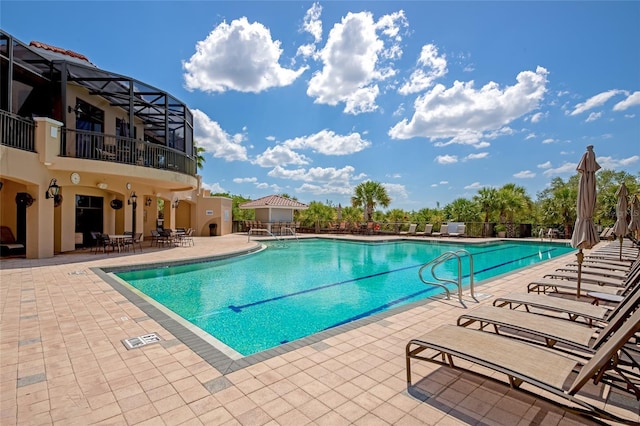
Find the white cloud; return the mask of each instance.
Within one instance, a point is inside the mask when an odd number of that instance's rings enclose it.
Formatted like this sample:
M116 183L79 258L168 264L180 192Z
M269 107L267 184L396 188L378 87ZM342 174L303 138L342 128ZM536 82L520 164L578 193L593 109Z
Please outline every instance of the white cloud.
M536 137L536 134L534 133L529 133L525 138L525 140L528 140Z
M601 118L602 114L602 112L591 112L585 122L591 122Z
M636 91L627 97L625 100L621 101L614 105L613 110L616 111L622 111L634 106L640 105L640 91Z
M617 169L621 167L627 167L633 164L638 162L640 160L640 156L636 155L630 157L621 159L615 159L609 156L605 157L597 157L596 159L597 161L603 169L609 169L613 170Z
M484 187L484 186L479 183L479 182L475 182L471 184L464 187L465 190L474 189L478 189Z
M318 54L316 48L316 44L322 40L322 22L320 19L322 8L319 3L315 2L307 11L305 15L301 29L302 32L306 32L313 35L314 43L304 44L298 47L297 51L297 55L307 58L308 57L317 58Z
M569 114L573 116L585 112L589 110L600 106L606 103L610 99L615 96L619 94L624 94L625 92L621 90L610 90L596 95L588 99L587 101L577 104L574 109L574 110Z
M547 138L542 141L542 144L548 144L552 143L557 142L555 139L551 138Z
M310 34L314 37L314 42L318 43L318 42L322 40L322 22L320 19L322 8L319 3L315 2L307 11L304 18L303 22L302 29Z
M244 139L243 134L230 135L223 130L218 123L212 120L202 111L195 109L192 110L194 121L194 140L197 141L197 145L203 147L206 152L210 152L215 158L222 158L227 161L242 160L247 160L246 148L240 144Z
M458 162L458 157L454 155L455 156L447 155L440 155L435 158L436 162L440 164L453 164Z
M256 157L254 163L262 167L273 167L281 164L282 166L291 164L296 165L303 165L308 164L312 161L307 157L292 150L288 147L283 145L275 145L277 146L267 148L264 152Z
M380 183L386 190L390 198L395 201L401 200L405 200L409 198L405 185L400 184L388 183Z
M532 123L537 123L547 116L547 114L546 113L538 112L531 116L530 121Z
M481 152L483 153L470 154L465 157L464 157L462 161L473 160L486 158L489 154L488 152Z
M377 83L393 76L396 71L389 67L385 67L385 61L399 56L398 37L399 26L407 26L403 11L381 17L378 23L374 22L372 14L368 12L347 13L340 23L335 24L329 33L326 45L319 53L324 68L314 74L308 84L307 95L315 99L315 103L333 105L345 103L344 112L353 115L377 110L376 99L380 90ZM386 48L384 39L376 33L379 29L391 45Z
M543 173L545 176L549 176L563 174L571 173L572 174L576 172L577 163L566 162L560 166L556 168L550 168L546 169ZM600 159L598 158L598 162L600 163Z
M367 176L363 174L354 175L355 169L351 166L346 166L340 169L331 167L327 168L316 167L316 168L305 169L301 168L292 170L287 170L280 166L277 166L267 174L273 178L277 178L304 182L301 186L295 189L299 192L308 192L315 195L330 194L352 195L353 192L354 182L362 179Z
M287 140L282 144L289 148L294 149L310 149L316 152L326 155L346 155L355 153L363 150L371 146L371 142L361 138L360 134L356 132L346 135L337 135L333 131L325 129L315 134L310 135Z
M477 149L482 149L487 148L492 145L490 143L486 141L482 141L482 142L477 143L472 146Z
M418 62L418 68L411 75L409 79L398 91L400 94L405 95L420 92L432 86L435 80L447 74L447 63L445 55L439 56L437 47L432 44L428 44L423 46Z
M534 178L536 175L536 173L529 170L525 170L514 174L513 177L518 178Z
M445 185L449 184L449 181L443 180L444 181L440 181L439 184L441 185Z
M493 81L478 89L474 88L474 81L464 82L456 81L448 90L443 84L437 84L433 89L417 98L414 103L415 112L411 120L404 119L391 128L388 133L393 139L407 139L415 137L426 137L433 141L440 139L451 139L450 142L472 144L477 143L485 132L498 131L514 120L538 108L546 92L547 70L539 66L535 72L523 71L518 74L516 84L503 88Z
M537 165L537 167L543 169L547 169L551 168L552 164L550 161L546 161L548 162L542 163Z
M210 190L212 194L215 193L226 193L229 191L227 191L218 183L214 183L210 184L208 183L202 182L202 188L205 189Z
M257 178L255 177L252 177L248 178L235 178L234 177L233 182L238 184L245 183L255 183L257 182Z
M188 61L183 61L185 85L188 90L201 90L207 92L223 92L229 90L258 93L270 88L290 85L305 71L305 67L294 70L281 67L278 62L282 53L279 41L272 40L270 30L260 23L249 23L245 16L228 24L224 22L218 25L205 39L196 43L196 51Z

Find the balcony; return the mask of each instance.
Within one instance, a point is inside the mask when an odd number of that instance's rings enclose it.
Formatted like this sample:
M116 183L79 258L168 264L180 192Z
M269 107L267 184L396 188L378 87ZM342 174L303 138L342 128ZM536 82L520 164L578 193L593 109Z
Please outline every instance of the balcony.
M0 144L10 147L31 152L35 152L35 124L33 120L21 117L6 111L0 110Z
M74 129L63 129L61 156L74 158L87 159L139 166L172 171L186 174L190 176L195 176L197 167L195 158L188 156L184 153L161 145L125 137Z

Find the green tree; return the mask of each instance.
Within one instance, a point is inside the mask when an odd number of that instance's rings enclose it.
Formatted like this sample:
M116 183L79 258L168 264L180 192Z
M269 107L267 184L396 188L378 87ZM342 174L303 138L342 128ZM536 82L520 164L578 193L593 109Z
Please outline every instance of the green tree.
M334 220L335 215L335 211L333 207L327 205L317 201L312 201L307 209L302 211L300 214L300 220L304 226L313 227L315 228L315 232L319 232L321 227L326 226L330 221Z
M480 220L480 214L477 204L464 198L458 198L446 206L443 210L444 216L455 222L476 222Z
M362 207L364 212L364 218L367 222L372 220L373 214L377 205L387 208L391 201L384 186L377 182L371 181L367 181L361 183L354 188L354 196L352 196L351 201L353 207Z
M498 189L488 187L484 187L479 189L477 195L472 198L477 204L480 210L480 211L484 213L484 222L486 223L490 222L490 218L492 214L499 210Z
M537 197L541 206L543 222L547 225L562 224L565 230L565 235L569 235L571 231L571 227L575 221L576 217L577 189L577 176L575 176L566 183L562 178L557 177L552 180L550 187L541 192Z
M202 170L206 161L206 159L204 156L205 150L206 149L201 146L199 146L196 141L195 145L195 149L197 170Z

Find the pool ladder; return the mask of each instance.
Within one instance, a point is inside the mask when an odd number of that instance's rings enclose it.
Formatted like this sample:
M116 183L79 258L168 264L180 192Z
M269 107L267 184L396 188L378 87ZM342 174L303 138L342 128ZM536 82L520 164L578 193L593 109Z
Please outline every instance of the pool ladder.
M285 240L282 239L272 233L268 229L264 228L251 228L248 232L248 242L250 242L251 235L255 232L257 233L270 235L274 240L279 241L284 243ZM297 240L298 240L297 234L295 232L292 228L288 227L283 227L285 228L280 228L285 231L289 231L293 237Z
M450 299L450 292L446 284L456 284L458 289L458 298L460 303L464 304L462 298L462 257L468 257L469 261L470 281L469 285L471 297L475 300L474 287L473 257L471 253L464 249L460 249L455 251L449 251L442 254L430 261L424 264L419 270L419 276L421 281L428 285L433 285L441 287L444 289L448 300ZM457 280L438 277L435 271L436 267L454 258L457 260L458 267ZM431 266L431 275L438 282L428 281L423 278L423 270Z

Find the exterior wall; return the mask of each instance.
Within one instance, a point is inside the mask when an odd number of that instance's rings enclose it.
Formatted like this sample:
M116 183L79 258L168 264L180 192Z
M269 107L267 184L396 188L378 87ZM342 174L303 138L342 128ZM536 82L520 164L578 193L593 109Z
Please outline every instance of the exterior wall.
M217 197L211 197L206 194L205 195L196 197L197 201L193 208L195 218L194 235L207 236L210 234L209 224L215 224L216 228L215 235L224 235L232 233L232 199L225 197L215 196Z
M197 178L168 170L159 170L116 163L59 156L63 124L48 118L36 118L35 141L35 153L0 145L0 168L3 187L0 193L0 224L8 226L16 236L17 224L15 197L18 192L27 192L35 199L34 203L26 209L27 217L26 257L31 258L42 258L51 257L56 253L74 250L76 245L75 221L76 217L75 195L103 197L103 233L119 233L132 230L133 218L132 206L126 203L134 190L138 197L136 213L136 230L148 238L151 230L156 228L157 209L156 194L160 191L173 199L179 195L192 194L195 201L199 182ZM193 227L191 209L196 209L196 202L181 201L181 208L185 209L185 215L174 219L169 200L165 200L170 225L177 220L182 221L184 227ZM56 179L64 202L54 209L52 199L46 199L45 194L52 179ZM120 199L123 203L122 209L114 210L109 206L112 199ZM80 174L80 183L73 184L70 177L73 172ZM150 206L144 205L147 197L153 199ZM121 117L112 113L114 127L116 117ZM127 189L127 183L131 184L131 189ZM105 125L109 119L105 118Z
M293 221L293 211L291 208L287 209L275 208L271 208L271 220L272 222L277 221L284 221L289 222Z

